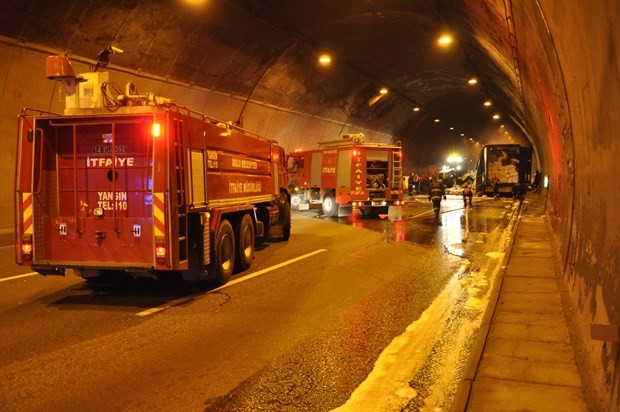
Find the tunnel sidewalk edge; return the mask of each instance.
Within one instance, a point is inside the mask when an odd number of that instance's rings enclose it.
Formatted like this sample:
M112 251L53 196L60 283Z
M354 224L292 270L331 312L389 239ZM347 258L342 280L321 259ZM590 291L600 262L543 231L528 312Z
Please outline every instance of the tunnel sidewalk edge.
M498 303L507 265L513 250L514 244L524 208L524 202L521 200L509 245L507 246L505 255L501 263L498 280L495 284L489 299L489 303L483 317L477 337L473 347L461 381L450 410L452 412L460 412L465 411L471 394L472 387L484 350L491 326L493 317Z

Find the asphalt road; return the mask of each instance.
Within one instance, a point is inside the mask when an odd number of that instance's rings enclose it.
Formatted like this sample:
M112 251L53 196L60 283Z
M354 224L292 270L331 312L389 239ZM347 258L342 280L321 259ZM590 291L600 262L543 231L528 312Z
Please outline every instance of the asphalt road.
M0 275L0 410L161 411L271 411L382 410L415 410L449 406L479 324L516 208L510 200L475 199L474 208L465 215L460 198L451 198L442 205L442 226L435 225L430 206L421 196L400 213L403 220L369 219L356 215L342 218L322 218L314 210L294 213L290 242L270 243L258 250L251 269L237 276L224 288L179 282L129 279L93 287L74 275L64 277L14 276L29 270L12 265L12 248L0 248L3 269Z

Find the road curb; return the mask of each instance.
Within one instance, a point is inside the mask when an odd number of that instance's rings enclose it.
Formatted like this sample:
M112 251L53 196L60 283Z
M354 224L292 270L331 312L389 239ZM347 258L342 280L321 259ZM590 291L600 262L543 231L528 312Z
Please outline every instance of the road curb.
M507 251L501 263L500 270L498 274L498 280L495 284L494 288L489 299L489 303L483 317L478 334L473 347L461 381L450 410L452 412L460 412L465 411L470 397L473 382L485 347L492 321L499 298L507 265L511 255L524 208L524 199L520 204L510 243L506 249Z

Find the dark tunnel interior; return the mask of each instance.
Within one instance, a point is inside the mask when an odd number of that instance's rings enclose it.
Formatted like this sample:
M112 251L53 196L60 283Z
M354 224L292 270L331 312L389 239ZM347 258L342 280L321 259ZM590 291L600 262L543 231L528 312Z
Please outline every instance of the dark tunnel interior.
M62 111L62 88L44 77L45 56L68 53L77 72L91 71L99 52L113 45L124 52L111 54L108 69L120 87L132 81L140 92L151 91L219 119L239 123L244 128L277 141L288 151L336 138L342 133L364 133L369 142L403 142L405 171L439 165L451 152L475 159L484 143L515 143L532 146L536 155L535 166L549 179L547 215L562 258L563 278L581 320L586 341L590 322L620 324L619 232L611 229L620 225L620 184L614 173L620 153L618 111L620 107L619 2L614 0L578 1L537 0L525 2L510 0L295 0L170 0L34 1L5 0L0 18L1 137L6 147L13 148L15 117L25 105L52 111ZM620 388L619 343L588 342L601 385L611 404L618 404ZM0 204L0 227L12 234L12 202ZM3 153L2 164L12 165L14 150ZM4 192L12 191L12 178L0 179ZM442 45L438 39L451 34L452 42ZM322 65L318 59L327 54L332 62ZM12 176L12 167L5 166L5 176Z

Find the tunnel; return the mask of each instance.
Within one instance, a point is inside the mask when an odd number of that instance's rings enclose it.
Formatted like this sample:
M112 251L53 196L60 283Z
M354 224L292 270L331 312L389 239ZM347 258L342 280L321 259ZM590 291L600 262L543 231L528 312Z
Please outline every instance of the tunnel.
M520 0L351 0L329 1L219 0L25 1L7 0L0 15L0 94L1 192L12 193L14 185L16 117L24 106L57 113L64 109L64 87L45 78L45 57L67 53L76 72L90 72L97 64L110 72L121 93L131 81L137 90L171 98L178 103L279 142L287 152L315 146L319 141L335 139L344 133L363 133L367 141L402 143L405 170L439 163L452 151L474 160L484 144L513 143L531 146L535 152L534 166L546 180L546 214L559 254L562 274L599 387L611 409L620 402L620 341L591 339L590 330L592 324L618 328L620 321L620 212L620 185L614 171L620 155L620 48L620 3L616 0L577 1ZM6 195L0 203L0 234L4 244L13 243L14 217L12 196Z

